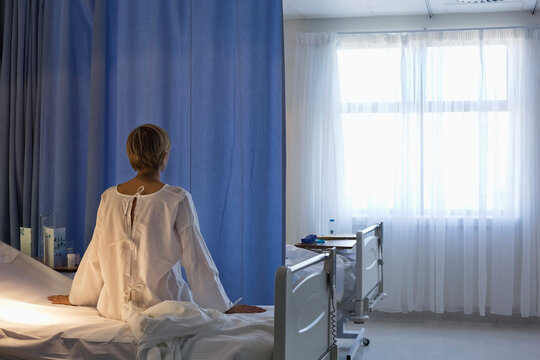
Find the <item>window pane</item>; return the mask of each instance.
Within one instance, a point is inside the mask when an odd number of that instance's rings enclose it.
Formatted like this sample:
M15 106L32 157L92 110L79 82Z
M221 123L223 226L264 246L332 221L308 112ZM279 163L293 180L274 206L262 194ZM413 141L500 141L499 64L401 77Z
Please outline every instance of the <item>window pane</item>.
M509 130L509 117L507 112L490 112L482 115L475 113L426 113L424 119L423 154L424 163L423 175L424 210L429 213L437 210L449 210L459 214L460 210L477 212L481 208L492 211L502 211L505 205L502 199L509 178L508 165L511 134Z
M437 114L427 113L424 119L424 139L423 143L424 175L424 208L428 211L439 209L477 209L478 198L479 152L479 135L478 122L474 113L441 113Z
M508 112L488 112L486 135L487 140L486 163L486 186L487 202L486 206L488 210L501 211L509 206L505 202L507 190L514 187L510 185L514 180L514 171L511 171L511 165L514 161L513 145L514 136L510 122L510 117Z
M400 159L401 135L400 116L396 113L385 113L381 114L342 114L345 152L346 187L348 198L352 199L352 209L385 208L394 208L394 186L398 164Z
M393 102L401 100L400 73L400 50L397 48L383 49L338 50L338 62L340 77L341 101L345 103Z
M503 44L498 46L485 46L485 55L486 59L485 63L486 83L486 99L491 100L507 100L507 48Z
M509 165L512 161L513 136L507 111L507 49L504 45L490 46L444 46L426 48L421 78L412 79L410 74L401 74L401 52L398 48L378 49L340 50L338 54L342 103L361 104L365 106L349 107L342 114L345 145L346 187L353 209L394 209L405 206L421 215L441 211L450 214L476 213L482 209L499 212L509 205L504 203L506 187L514 178ZM422 85L413 111L409 113L401 103L401 88ZM377 174L369 177L366 171Z
M470 46L448 46L446 47L429 47L427 51L426 86L426 93L428 101L451 101L478 100L480 95L481 85L480 57L478 47Z
M506 70L506 46L498 46L457 46L429 47L427 51L427 62L425 78L426 90L427 101L477 101L482 99L489 100L506 100L506 94Z

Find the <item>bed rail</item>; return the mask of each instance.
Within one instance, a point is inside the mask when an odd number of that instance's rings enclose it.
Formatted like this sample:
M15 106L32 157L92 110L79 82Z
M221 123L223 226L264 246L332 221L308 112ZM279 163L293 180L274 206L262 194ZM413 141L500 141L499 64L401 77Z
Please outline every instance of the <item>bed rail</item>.
M381 222L361 230L357 231L356 236L355 295L351 302L342 303L343 310L346 318L356 323L365 323L370 317L366 314L371 311L377 303L385 297L383 278L383 223ZM347 360L353 359L360 349L360 345L369 345L370 341L365 336L366 331L365 328L358 330L344 330L344 323L346 320L343 316L338 322L338 337L341 339L354 339L353 343L347 352L346 357Z
M313 265L322 261L325 260L330 257L330 253L329 252L325 252L323 253L303 261L297 264L293 265L289 267L291 272L292 273L296 272Z
M336 324L335 313L336 305L334 297L336 264L335 253L335 248L331 248L295 265L279 267L276 272L275 301L274 346L274 360L312 360L316 359L337 360L338 356L336 333ZM292 280L292 273L309 267L324 261L323 271L311 274L295 284Z
M355 269L356 275L356 283L354 303L354 310L347 317L357 323L363 323L369 319L367 313L371 311L377 303L385 297L383 277L383 223L380 222L356 233L357 244L356 249L356 265ZM372 257L368 260L366 257L368 251L373 251ZM373 246L369 247L367 243L371 241L376 242ZM371 260L373 264L366 263ZM366 270L373 268L372 272Z

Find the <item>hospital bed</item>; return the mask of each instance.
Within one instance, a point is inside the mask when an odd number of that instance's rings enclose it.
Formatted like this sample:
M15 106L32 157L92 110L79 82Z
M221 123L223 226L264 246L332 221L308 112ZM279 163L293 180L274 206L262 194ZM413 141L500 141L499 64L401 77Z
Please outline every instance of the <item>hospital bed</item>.
M0 359L131 359L170 356L175 359L220 359L273 359L278 360L337 359L334 307L335 254L332 250L319 254L308 260L297 265L280 267L276 273L275 307L267 307L268 312L257 314L246 314L216 315L209 310L198 317L209 322L195 324L204 330L182 338L156 340L151 332L146 338L133 329L133 324L101 317L93 307L51 305L47 299L48 294L68 294L71 284L70 279L0 241ZM292 274L316 264L323 264L323 271L314 273L298 281L292 281ZM147 315L145 311L141 324L150 324L161 319L158 315ZM165 330L175 324L172 316L163 316ZM179 324L175 329L179 326L189 330L192 324ZM142 349L142 340L151 347ZM218 325L214 328L209 326L214 323Z
M297 244L302 248L296 248L292 245L288 245L287 249L288 263L295 262L311 256L310 250L324 249L330 244L338 247L341 240L348 243L354 239L352 250L344 249L340 252L338 248L336 259L336 283L337 287L335 295L337 300L338 315L337 328L337 334L340 344L353 341L345 356L349 360L354 358L360 349L360 345L369 345L370 341L366 336L365 328L353 331L344 329L347 322L359 324L365 323L369 318L369 314L379 301L385 297L383 278L383 223L380 222L350 235L343 236L321 237L321 239L333 239L321 244ZM302 276L306 276L305 272Z

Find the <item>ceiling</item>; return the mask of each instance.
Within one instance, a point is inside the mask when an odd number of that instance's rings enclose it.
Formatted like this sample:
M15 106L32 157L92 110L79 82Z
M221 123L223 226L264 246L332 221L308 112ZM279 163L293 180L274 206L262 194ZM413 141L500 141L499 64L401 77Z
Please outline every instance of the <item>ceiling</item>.
M433 15L463 13L479 13L521 11L532 11L536 6L536 12L540 12L540 5L538 0L283 0L283 10L285 19L332 18L390 16L423 15Z

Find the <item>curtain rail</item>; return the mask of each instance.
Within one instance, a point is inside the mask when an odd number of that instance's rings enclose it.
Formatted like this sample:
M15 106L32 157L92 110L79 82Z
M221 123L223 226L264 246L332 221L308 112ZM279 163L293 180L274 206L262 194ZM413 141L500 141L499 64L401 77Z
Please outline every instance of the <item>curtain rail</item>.
M339 35L369 34L387 34L400 33L423 32L427 32L462 31L485 30L493 30L516 29L540 29L540 24L533 26L519 26L497 27L491 27L469 28L462 28L440 29L430 29L424 28L425 29L408 30L396 30L374 31L367 31L345 32L335 32Z

